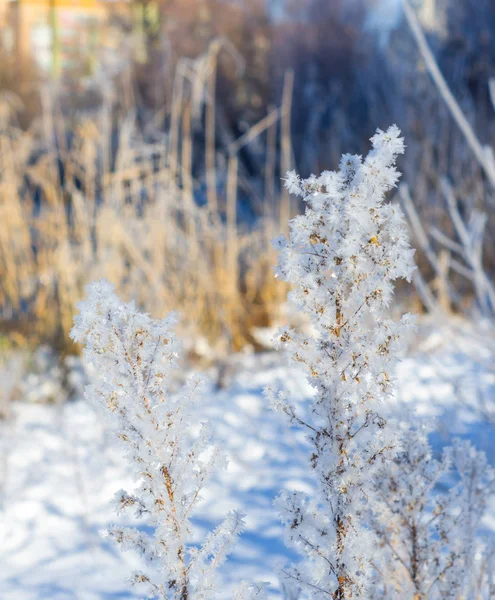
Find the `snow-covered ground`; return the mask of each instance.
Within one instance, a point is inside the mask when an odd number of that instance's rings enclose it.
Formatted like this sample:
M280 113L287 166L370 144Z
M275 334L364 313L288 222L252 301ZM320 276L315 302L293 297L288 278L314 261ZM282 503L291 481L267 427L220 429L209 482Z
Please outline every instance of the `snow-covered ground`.
M55 406L15 403L13 420L1 425L0 462L0 600L102 600L135 598L126 581L135 557L124 554L101 538L99 531L117 520L108 502L118 489L132 486L123 464L99 415L83 399ZM286 390L295 401L303 402L312 393L300 372L284 365L281 358L274 354L245 357L226 389L218 391L211 386L206 390L198 418L210 419L230 458L229 470L218 475L205 496L195 523L199 534L202 528L217 524L228 510L235 508L247 514L248 528L223 570L225 598L229 598L232 584L244 579L264 580L273 583L272 594L276 597L276 566L293 558L283 543L283 533L273 506L273 499L282 488L312 489L311 473L306 464L304 436L300 431L288 429L282 418L270 410L262 394L264 386ZM414 344L399 370L399 390L393 410L414 419L435 419L434 445L438 449L454 435L469 438L495 462L495 357L489 335L461 325L458 330L431 330ZM495 531L495 509L494 505L484 524L486 531Z

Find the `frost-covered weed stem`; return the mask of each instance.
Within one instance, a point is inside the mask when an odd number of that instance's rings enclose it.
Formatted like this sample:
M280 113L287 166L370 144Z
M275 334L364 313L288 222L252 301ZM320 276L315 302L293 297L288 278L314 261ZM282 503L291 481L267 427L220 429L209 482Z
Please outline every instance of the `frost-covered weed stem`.
M114 501L118 512L133 511L137 517L144 517L152 533L131 527L112 526L107 533L122 549L137 551L151 567L149 572L135 572L131 580L147 597L165 600L206 600L216 596L215 572L227 557L244 525L243 516L232 511L220 526L208 535L199 548L192 544L190 517L213 470L227 463L221 450L211 443L211 432L208 423L203 423L197 440L191 440L188 430L192 421L192 412L201 382L195 378L190 379L185 389L175 394L169 381L176 366L178 347L173 331L174 318L156 321L136 310L134 305L121 302L108 282L100 281L89 286L87 299L82 303L71 334L74 340L83 343L86 359L94 364L97 375L95 384L87 388L87 396L105 410L138 485L132 494L123 490L117 493Z
M409 327L412 319L406 315L398 323L385 316L393 295L393 282L400 278L410 279L413 268L413 257L400 208L384 202L385 193L396 185L399 175L395 168L396 156L405 150L398 127L394 126L385 132L378 130L372 140L373 148L366 158L348 155L342 157L339 172L328 172L302 180L293 172L287 173L286 186L291 193L301 196L306 202L305 214L291 221L289 240L278 239L279 257L278 276L293 285L290 301L310 318L313 330L311 334L282 330L276 340L293 361L303 366L316 391L308 417L300 417L282 395L272 397L273 405L284 412L292 422L306 428L312 445L311 464L317 476L318 494L316 500L298 492L285 492L277 503L288 530L288 541L299 549L309 560L303 567L284 571L286 577L304 590L309 597L339 600L366 598L370 575L372 537L363 520L368 500L373 493L372 479L379 466L393 459L397 442L380 411L380 404L393 390L393 369L403 330Z

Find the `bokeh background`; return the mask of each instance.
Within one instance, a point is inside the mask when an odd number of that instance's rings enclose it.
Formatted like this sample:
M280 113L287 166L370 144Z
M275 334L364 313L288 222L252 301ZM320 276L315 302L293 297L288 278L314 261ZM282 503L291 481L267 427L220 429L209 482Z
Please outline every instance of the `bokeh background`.
M305 466L303 437L287 432L266 406L260 390L267 384L286 389L297 403L310 395L302 376L288 369L270 352L273 329L284 323L302 324L286 307L287 287L273 277L276 254L270 241L288 230L288 220L304 208L283 189L285 171L295 169L303 176L337 168L342 153L366 154L373 131L397 123L406 138L407 151L399 162L403 182L390 197L405 210L419 267L412 284L398 288L398 308L421 314L420 325L401 367L397 400L401 413L437 420L434 438L436 452L454 435L468 437L492 459L495 415L494 252L495 216L495 6L492 0L51 0L0 0L0 597L4 600L84 600L134 597L125 584L129 562L99 538L98 530L114 518L107 499L127 482L125 466L112 448L105 425L82 400L84 383L90 378L68 333L86 284L104 276L114 283L119 294L158 318L173 309L180 313L179 331L188 365L205 370L211 380L200 416L210 417L231 458L232 468L215 483L196 527L214 525L227 508L240 508L251 514L248 531L234 557L235 572L225 571L226 591L234 574L270 580L277 590L275 563L289 559L271 501L281 487L313 488ZM484 531L493 535L495 516L493 509Z
M438 234L456 238L445 194L451 193L466 223L481 211L486 214L485 241L491 237L493 182L453 117L444 95L433 82L413 30L398 0L245 0L161 0L141 2L85 0L2 0L0 7L0 203L2 230L0 242L0 301L3 333L23 344L48 343L61 352L74 352L66 337L85 282L105 275L117 284L118 290L157 316L172 308L181 308L184 327L210 351L222 352L260 345L252 331L277 321L285 290L273 280L271 239L287 229L287 219L302 208L283 191L282 179L287 169L295 168L304 176L336 167L342 152L363 153L375 128L397 123L406 137L407 153L400 163L408 189L401 192L435 236L427 242L437 261L428 261L425 245L417 242L424 281L423 296L431 292L446 309L457 311L470 305L477 292L451 247ZM409 5L445 78L490 165L494 126L495 15L491 1L428 0ZM491 243L484 243L483 266L491 273L494 260Z

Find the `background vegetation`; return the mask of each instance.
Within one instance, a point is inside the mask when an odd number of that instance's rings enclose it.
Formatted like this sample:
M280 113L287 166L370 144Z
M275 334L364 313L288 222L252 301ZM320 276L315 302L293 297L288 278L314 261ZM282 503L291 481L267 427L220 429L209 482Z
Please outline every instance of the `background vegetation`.
M480 309L491 314L493 307L468 259L458 256L462 240L451 216L457 211L478 251L481 270L492 273L495 263L492 245L483 243L493 235L493 188L487 168L480 163L432 79L410 25L397 4L374 0L309 0L294 2L195 0L100 4L105 9L76 31L92 44L68 43L54 3L46 9L50 38L48 63L41 64L35 46L19 45L19 18L30 14L28 1L15 2L5 20L13 35L4 35L0 73L0 301L3 332L20 343L48 342L64 352L69 350L67 334L85 283L99 277L108 277L124 297L136 297L139 305L159 317L170 309L180 309L192 352L214 355L264 345L257 329L280 322L285 289L273 277L274 257L270 241L285 229L288 217L301 210L280 186L286 170L296 167L303 176L335 167L343 151L362 152L375 128L397 123L405 135L408 150L400 165L407 186L399 193L414 223L422 276L417 282L420 304L450 310ZM495 18L489 2L425 1L415 9L438 64L490 165L494 130Z

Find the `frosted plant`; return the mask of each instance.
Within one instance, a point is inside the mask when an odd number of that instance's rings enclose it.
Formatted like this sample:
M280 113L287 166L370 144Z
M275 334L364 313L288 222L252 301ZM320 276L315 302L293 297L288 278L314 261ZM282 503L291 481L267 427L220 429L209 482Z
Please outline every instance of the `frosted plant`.
M477 593L476 598L485 598L490 599L495 598L495 544L493 542L485 544L481 547L481 551L476 554L476 568L471 579L475 581L475 585L474 587Z
M377 570L376 586L371 598L378 600L406 599L417 600L459 600L478 597L479 579L475 556L480 561L482 554L476 546L476 534L495 482L494 470L489 467L484 453L476 451L468 442L456 440L451 448L447 448L439 460L433 460L426 429L407 429L403 436L402 450L393 462L377 474L372 523L381 548L374 563Z
M493 496L495 492L495 470L489 465L485 454L475 449L468 441L455 439L452 448L448 450L454 470L459 479L459 483L453 489L450 495L454 502L454 524L448 532L451 542L451 546L459 557L457 567L454 571L454 582L459 589L458 600L475 596L473 592L477 583L473 577L476 572L476 561L483 557L494 565L493 548L484 548L477 539L481 521L486 511L489 500L493 500ZM448 598L444 592L440 597Z
M84 344L85 358L95 366L96 384L87 387L87 396L104 409L108 416L137 481L137 489L131 493L120 491L115 498L117 511L133 511L137 517L145 517L150 534L132 527L112 526L106 534L125 550L136 550L151 566L150 572L133 574L131 582L150 598L173 600L207 599L215 596L215 571L227 557L244 525L242 516L235 512L230 513L222 524L207 536L199 549L191 543L190 516L213 469L226 463L221 451L210 443L211 431L205 423L196 441L190 441L188 430L199 385L199 380L191 379L185 390L178 394L171 392L170 377L176 365L178 347L173 332L173 318L156 321L136 310L133 303L125 304L118 299L110 283L101 281L89 286L87 299L80 304L80 312L71 333L73 339Z
M311 319L313 331L310 335L283 329L277 337L279 344L293 361L303 366L316 391L308 417L300 416L282 395L272 396L273 406L286 414L291 422L306 428L312 445L311 466L315 471L318 487L317 497L310 498L300 492L285 492L277 505L285 522L288 541L309 559L302 567L284 570L285 577L303 590L303 597L343 599L366 598L372 553L371 536L364 523L367 501L374 493L372 482L377 469L394 456L395 439L380 411L380 402L393 391L393 369L403 330L409 327L412 319L407 315L397 322L384 317L393 295L393 282L399 278L410 278L413 270L413 252L410 248L402 215L398 207L384 202L384 194L396 185L399 175L394 166L397 155L403 153L404 145L398 128L394 125L386 132L378 131L372 139L373 149L364 160L358 156L343 155L339 172L328 172L302 180L293 172L287 175L286 185L289 191L302 197L306 203L305 214L291 221L289 239L276 242L280 252L277 276L293 284L290 301Z
M257 583L255 584L248 582L243 581L234 592L233 596L233 600L265 600L266 596L266 583Z

